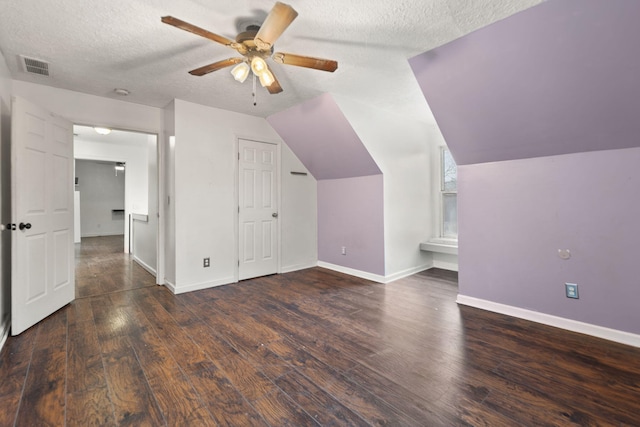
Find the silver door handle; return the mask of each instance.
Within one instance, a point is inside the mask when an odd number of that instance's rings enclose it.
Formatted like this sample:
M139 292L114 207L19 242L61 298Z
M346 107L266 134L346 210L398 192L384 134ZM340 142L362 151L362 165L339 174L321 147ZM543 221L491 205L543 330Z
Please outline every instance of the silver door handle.
M278 213L272 213L272 217L277 218L278 217Z

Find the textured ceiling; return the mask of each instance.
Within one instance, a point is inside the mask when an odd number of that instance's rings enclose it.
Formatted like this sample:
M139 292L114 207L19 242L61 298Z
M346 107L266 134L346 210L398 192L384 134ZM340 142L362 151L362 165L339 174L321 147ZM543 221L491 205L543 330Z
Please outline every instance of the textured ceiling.
M216 0L112 0L108 1L62 0L47 2L40 0L1 0L0 5L0 48L15 80L21 80L114 98L113 88L126 88L131 92L126 101L164 108L174 97L209 106L265 117L326 92L338 94L423 120L432 119L429 110L407 61L412 57L541 2L537 0L361 0L288 1L300 14L276 44L276 50L337 60L340 66L334 74L272 63L272 67L285 92L272 96L259 87L257 108L253 106L251 81L240 84L233 80L227 69L201 77L190 76L187 71L218 60L236 56L236 51L160 22L162 16L171 15L229 38L235 38L240 21L262 21L275 1L259 0L220 1ZM45 77L24 73L18 58L21 54L50 62L51 77Z

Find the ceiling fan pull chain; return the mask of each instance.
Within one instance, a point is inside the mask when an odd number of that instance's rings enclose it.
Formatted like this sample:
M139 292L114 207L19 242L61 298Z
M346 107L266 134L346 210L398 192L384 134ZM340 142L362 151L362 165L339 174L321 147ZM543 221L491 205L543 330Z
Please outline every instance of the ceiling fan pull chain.
M253 105L256 106L257 106L257 99L256 80L256 76L257 75L253 74L253 102L254 100Z

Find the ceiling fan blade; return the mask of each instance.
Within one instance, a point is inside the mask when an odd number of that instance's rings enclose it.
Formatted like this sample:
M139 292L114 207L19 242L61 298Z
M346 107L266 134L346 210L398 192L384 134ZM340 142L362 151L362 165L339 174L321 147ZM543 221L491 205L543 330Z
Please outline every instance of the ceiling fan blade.
M276 94L282 92L283 90L279 83L279 82L275 76L275 75L270 67L268 67L269 70L273 76L274 80L272 84L271 85L266 87L270 94Z
M337 61L325 59L304 56L281 52L277 52L273 54L273 61L283 64L303 67L330 72L334 72L338 67Z
M162 22L192 33L229 47L234 47L235 41L229 39L225 37L218 35L186 22L171 16L165 16L161 18Z
M258 49L258 50L265 51L270 50L275 42L297 16L299 15L291 6L277 1L276 3L261 26L255 37L255 43Z
M188 72L191 74L197 76L202 76L220 69L234 65L244 61L244 58L230 58L224 60L218 61L214 63L206 65Z

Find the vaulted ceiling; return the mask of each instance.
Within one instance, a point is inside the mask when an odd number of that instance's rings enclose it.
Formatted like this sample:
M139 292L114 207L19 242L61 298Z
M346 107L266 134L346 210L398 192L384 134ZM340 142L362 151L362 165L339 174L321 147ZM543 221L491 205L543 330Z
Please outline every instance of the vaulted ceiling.
M152 1L112 0L108 1L64 0L45 2L38 0L8 0L0 2L0 49L15 79L109 97L117 98L114 88L124 88L130 91L127 101L158 107L163 107L175 98L252 115L266 117L327 92L353 98L374 106L421 120L433 120L427 105L406 59L441 45L543 1L541 0L327 0L314 2L298 0L288 1L300 14L276 43L276 50L338 60L339 67L335 74L271 63L284 91L272 96L259 86L257 106L253 106L251 82L237 83L226 69L200 77L191 76L188 71L200 66L238 55L234 50L162 23L160 17L171 15L231 39L235 37L243 23L262 21L275 2L264 0L160 0ZM19 54L46 61L50 64L50 77L29 74L22 69Z
M552 0L415 57L409 60L445 139L459 165L556 155L601 150L640 147L640 121L637 116L640 109L640 57L638 53L640 3L636 0L618 0L611 2L596 0Z

